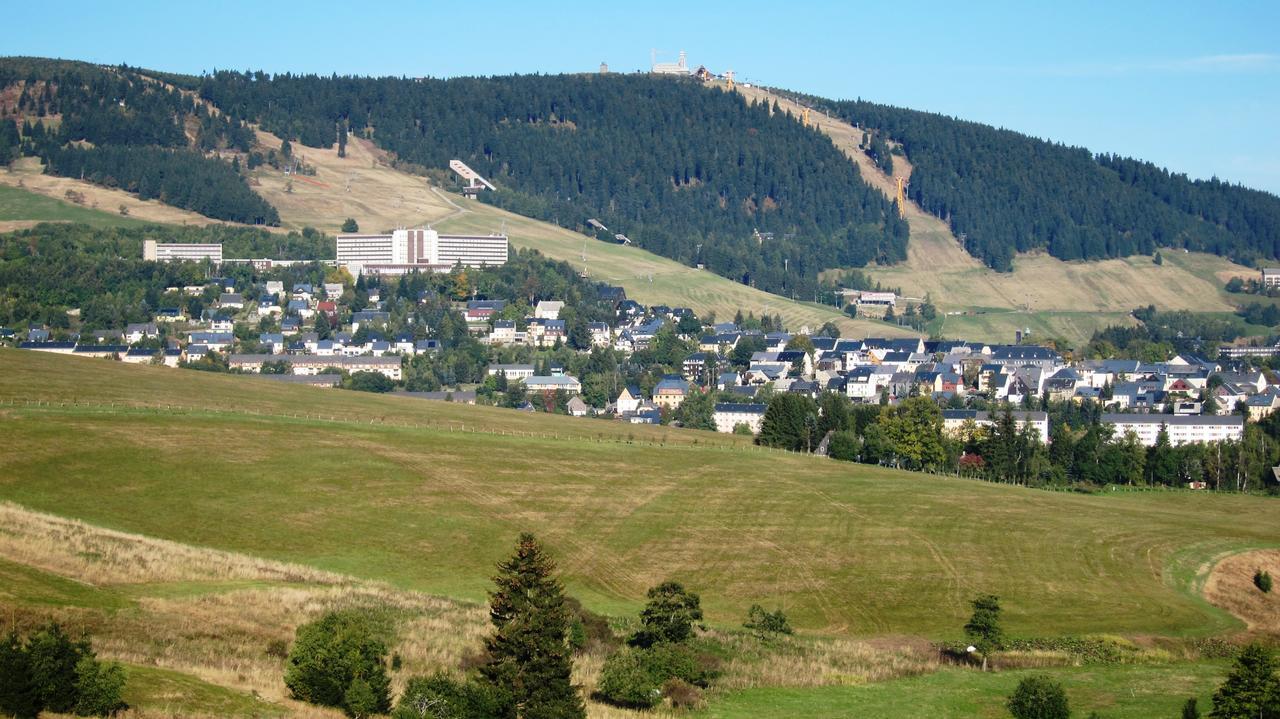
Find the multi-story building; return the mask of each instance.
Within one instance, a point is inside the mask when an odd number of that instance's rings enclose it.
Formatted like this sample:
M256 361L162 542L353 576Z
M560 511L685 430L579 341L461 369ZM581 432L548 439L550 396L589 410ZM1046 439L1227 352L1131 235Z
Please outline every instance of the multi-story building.
M971 420L979 427L994 427L1002 415L1000 411L992 412L964 409L951 409L942 411L944 432L954 437L958 435L966 422ZM1012 411L1011 414L1019 431L1023 431L1029 426L1035 430L1041 442L1047 444L1049 440L1049 428L1048 413L1041 411Z
M202 261L207 259L216 264L222 263L223 259L222 245L218 243L159 243L153 240L144 240L143 259L147 261L169 262L178 261Z
M1176 446L1189 443L1210 442L1242 439L1245 418L1238 416L1174 415L1166 414L1103 414L1100 421L1114 428L1115 436L1119 437L1130 431L1134 432L1140 442L1146 446L1154 446L1161 427L1165 428L1171 444Z
M229 368L249 372L260 372L263 364L267 362L286 361L290 366L293 375L316 375L324 373L328 368L336 368L353 373L362 371L379 373L396 382L402 378L400 357L392 356L341 356L293 355L286 357L264 354L235 354L229 358Z
M415 271L429 271L446 272L459 264L465 267L497 266L507 263L509 248L508 238L504 235L442 235L432 229L400 229L388 234L339 234L336 239L336 263L356 273L384 274L395 275Z
M745 403L715 403L713 417L718 432L732 433L738 425L745 425L750 428L752 434L758 434L767 406L763 404Z

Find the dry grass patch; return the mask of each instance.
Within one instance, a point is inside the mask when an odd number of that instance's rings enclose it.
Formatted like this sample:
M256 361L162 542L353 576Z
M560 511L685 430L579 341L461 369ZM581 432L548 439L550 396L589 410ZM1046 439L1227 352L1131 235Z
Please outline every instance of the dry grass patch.
M1266 549L1238 553L1224 558L1214 566L1204 586L1204 596L1212 603L1244 621L1248 632L1280 638L1280 549ZM1264 593L1255 586L1253 578L1258 569L1268 572L1278 586L1268 593Z
M212 549L200 548L169 541L92 526L79 521L33 511L9 502L0 502L0 554L11 560L92 585L190 581L247 580L334 585L349 581L337 575L303 566L261 559Z

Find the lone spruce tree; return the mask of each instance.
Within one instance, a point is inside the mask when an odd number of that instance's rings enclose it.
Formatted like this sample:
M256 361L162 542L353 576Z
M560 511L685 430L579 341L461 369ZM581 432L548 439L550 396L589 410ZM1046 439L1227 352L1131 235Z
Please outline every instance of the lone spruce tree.
M584 703L571 682L572 661L571 652L566 640L569 618L561 585L553 575L555 566L532 534L520 535L514 556L498 565L494 591L490 593L490 617L496 631L485 641L489 661L480 669L482 677L508 698L510 708L507 716L519 719L582 719L585 715Z
M989 654L993 651L1000 649L1003 643L1003 633L999 624L1000 607L998 597L991 595L983 595L972 600L973 614L964 627L965 635L982 657L982 670L987 670Z

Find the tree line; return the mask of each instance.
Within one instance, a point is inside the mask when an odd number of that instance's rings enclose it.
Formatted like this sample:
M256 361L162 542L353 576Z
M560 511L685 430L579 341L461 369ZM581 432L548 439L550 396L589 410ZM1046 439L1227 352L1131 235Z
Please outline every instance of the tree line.
M1046 412L1051 430L1047 444L1033 426L1015 419L1011 405L990 405L990 425L981 425L969 419L956 431L945 431L942 405L927 396L910 397L893 406L854 404L841 394L826 392L816 401L803 394L781 393L770 399L757 440L759 444L801 452L813 452L829 434L828 455L834 459L906 469L946 473L1032 486L1087 489L1107 485L1186 487L1189 482L1204 482L1216 490L1277 492L1280 488L1269 469L1280 462L1280 416L1246 424L1242 440L1172 446L1167 429L1161 426L1154 446L1146 447L1131 433L1117 434L1111 426L1100 423L1101 409L1096 403L1038 401L1031 406Z

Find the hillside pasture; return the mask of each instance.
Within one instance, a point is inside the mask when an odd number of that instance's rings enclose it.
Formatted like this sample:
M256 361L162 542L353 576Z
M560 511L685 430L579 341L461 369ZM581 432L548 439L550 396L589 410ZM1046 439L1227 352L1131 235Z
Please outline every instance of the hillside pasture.
M833 462L814 457L759 451L722 435L662 428L640 429L596 420L546 417L543 432L511 434L530 417L521 413L298 387L266 386L265 380L0 351L0 398L14 402L1 409L0 498L126 531L269 558L471 601L482 601L491 569L516 533L534 530L558 553L569 589L599 611L620 615L637 610L649 585L675 577L701 592L712 624L735 627L752 603L784 607L798 628L834 635L957 638L971 596L992 591L1005 601L1010 632L1021 635L1103 632L1195 636L1238 630L1243 624L1204 601L1191 588L1203 565L1230 551L1280 545L1272 499L1172 491L1100 496L1057 493ZM467 432L437 424L398 426L368 419L381 414L466 420ZM165 410L152 393L164 388L171 402L199 396L198 406ZM152 397L150 411L109 406L137 400L134 394ZM337 419L316 419L334 412L338 401L351 404ZM298 418L269 413L272 406L299 413ZM52 406L27 405L33 397L53 402Z

